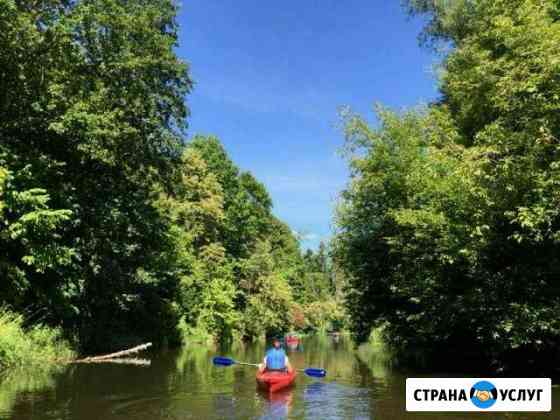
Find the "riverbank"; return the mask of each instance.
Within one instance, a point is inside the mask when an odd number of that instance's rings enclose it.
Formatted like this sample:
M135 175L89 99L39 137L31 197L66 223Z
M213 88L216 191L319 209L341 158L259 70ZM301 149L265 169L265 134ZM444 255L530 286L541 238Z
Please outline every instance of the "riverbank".
M41 325L36 325L28 328L24 328L24 320L22 316L5 309L0 309L0 370L23 368L39 368L53 364L57 360L69 360L74 358L75 354L70 344L62 338L62 333L60 329L52 328Z
M3 308L0 311L0 371L10 371L24 368L34 370L39 369L48 370L62 360L74 360L79 354L68 341L64 339L61 329L40 325L27 326L23 316L7 309ZM219 341L219 337L211 334L206 330L189 326L182 321L179 327L183 345L191 345L210 346ZM317 332L296 331L297 336L301 338L317 335ZM240 336L235 336L230 340L230 344L237 342L247 344ZM264 342L266 337L255 337L251 342ZM321 335L327 336L324 330Z

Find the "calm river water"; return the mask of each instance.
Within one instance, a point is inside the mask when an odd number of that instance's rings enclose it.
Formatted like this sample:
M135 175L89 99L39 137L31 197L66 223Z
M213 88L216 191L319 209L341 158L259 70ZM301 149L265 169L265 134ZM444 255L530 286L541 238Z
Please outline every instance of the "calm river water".
M220 351L196 346L188 346L180 350L148 354L152 361L151 367L142 367L106 364L72 366L52 372L17 373L0 379L0 420L46 419L115 420L205 419L266 419L289 418L326 419L436 419L506 419L511 420L560 419L560 388L553 387L553 413L523 414L506 413L462 414L406 413L405 408L405 380L407 376L421 376L392 369L382 350L364 346L356 351L344 336L338 343L329 337L312 337L304 339L299 349L288 353L295 367L325 367L329 375L321 380L299 375L294 388L270 397L255 388L255 368L239 366L220 368L212 365L211 358L218 353L235 358L240 361L257 362L263 358L264 344L253 344ZM450 374L435 373L431 376L454 376Z

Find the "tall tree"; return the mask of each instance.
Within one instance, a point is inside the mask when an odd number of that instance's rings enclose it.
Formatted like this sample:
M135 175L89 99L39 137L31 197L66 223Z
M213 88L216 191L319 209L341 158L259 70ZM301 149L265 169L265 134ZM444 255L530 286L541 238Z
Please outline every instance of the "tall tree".
M147 330L141 320L146 318L157 323L158 316L164 321L176 286L174 280L166 275L162 257L168 244L168 228L160 218L154 204L153 183L165 184L175 165L181 146L180 130L185 127L186 108L183 97L191 88L187 66L176 57L174 50L177 38L176 5L170 0L143 1L87 0L76 2L63 0L33 1L0 0L0 51L0 141L8 156L7 168L16 176L26 170L31 174L22 189L42 188L48 191L53 208L70 210L73 216L70 228L63 233L62 244L74 250L73 264L65 268L64 275L68 281L63 294L73 312L64 316L69 328L76 329L85 347L109 345L111 335L166 335L167 328L162 328L156 333Z
M560 325L555 315L560 307L559 270L560 204L557 192L560 127L558 69L560 32L556 2L535 0L497 1L445 1L409 1L412 11L430 15L424 39L452 44L442 64L441 99L427 110L397 115L381 111L381 129L373 130L359 117L348 118L346 135L352 148L360 148L360 153L351 157L352 180L340 206L337 257L347 272L349 285L348 305L357 338L366 339L372 327L383 325L396 349L422 351L441 362L450 348L464 356L479 356L482 362L506 367L516 359L540 361L545 368L560 340Z

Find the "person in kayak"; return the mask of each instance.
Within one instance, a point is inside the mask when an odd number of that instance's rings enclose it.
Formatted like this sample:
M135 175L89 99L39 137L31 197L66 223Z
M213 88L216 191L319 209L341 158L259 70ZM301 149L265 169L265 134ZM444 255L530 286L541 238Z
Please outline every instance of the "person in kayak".
M286 372L291 373L293 370L288 358L283 348L282 350L280 339L274 338L272 343L273 347L268 350L262 364L259 365L259 371L262 372L267 371L271 371Z

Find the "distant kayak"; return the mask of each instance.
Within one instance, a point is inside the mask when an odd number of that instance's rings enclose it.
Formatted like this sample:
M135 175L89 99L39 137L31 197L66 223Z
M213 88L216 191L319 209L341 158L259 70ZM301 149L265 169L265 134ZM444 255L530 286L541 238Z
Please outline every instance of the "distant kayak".
M282 389L286 388L294 383L297 374L296 370L291 373L277 372L272 372L266 371L262 373L260 372L257 373L256 378L258 384L260 388L268 390L270 392L275 392Z
M285 342L288 344L295 344L299 343L299 337L295 336L288 336L285 338Z

